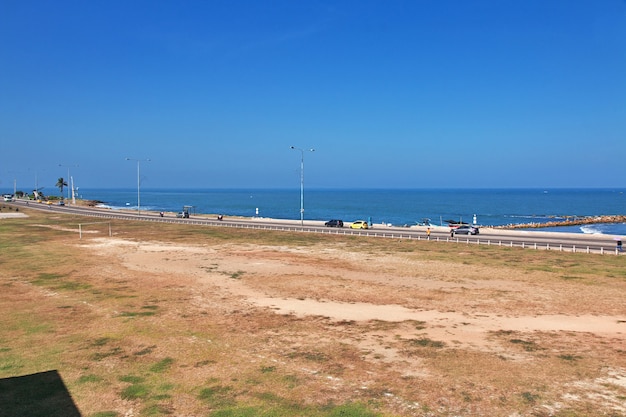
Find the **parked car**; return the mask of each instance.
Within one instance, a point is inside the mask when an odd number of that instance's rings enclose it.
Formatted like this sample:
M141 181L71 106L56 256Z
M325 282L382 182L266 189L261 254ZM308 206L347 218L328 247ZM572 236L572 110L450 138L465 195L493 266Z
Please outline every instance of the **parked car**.
M463 225L462 225L454 229L453 228L454 234L468 234L475 235L479 234L479 227L477 226Z
M328 227L343 227L344 225L342 220L334 219L326 222L325 221L325 226Z
M355 229L368 229L368 224L367 222L362 220L360 220L352 222L350 228Z

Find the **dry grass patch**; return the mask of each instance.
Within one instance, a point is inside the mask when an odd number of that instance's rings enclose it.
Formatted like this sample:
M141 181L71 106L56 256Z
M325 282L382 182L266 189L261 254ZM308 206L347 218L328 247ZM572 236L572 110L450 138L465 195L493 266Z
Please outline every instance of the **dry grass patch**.
M84 417L177 415L248 416L487 416L491 415L548 416L624 415L626 368L626 310L623 303L626 287L622 258L431 242L404 241L133 222L114 222L112 239L95 232L81 239L72 231L79 218L32 213L31 217L0 222L0 289L0 378L58 369Z

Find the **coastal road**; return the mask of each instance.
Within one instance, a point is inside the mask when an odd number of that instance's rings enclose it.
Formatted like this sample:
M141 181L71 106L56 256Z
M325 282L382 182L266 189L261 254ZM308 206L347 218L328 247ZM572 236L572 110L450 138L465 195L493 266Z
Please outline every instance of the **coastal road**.
M324 226L324 221L305 221L303 226L300 221L262 218L225 218L221 221L214 217L203 215L192 215L189 219L178 218L170 214L162 217L158 213L122 211L70 205L60 206L21 200L4 204L14 208L33 209L100 218L126 220L137 220L157 222L190 224L208 226L244 228L349 235L355 235L387 238L425 240L472 244L480 244L587 253L617 254L615 236L554 232L507 230L483 227L479 235L451 235L448 227L435 226L431 228L430 239L427 238L426 227L392 227L376 224L372 229L329 228Z

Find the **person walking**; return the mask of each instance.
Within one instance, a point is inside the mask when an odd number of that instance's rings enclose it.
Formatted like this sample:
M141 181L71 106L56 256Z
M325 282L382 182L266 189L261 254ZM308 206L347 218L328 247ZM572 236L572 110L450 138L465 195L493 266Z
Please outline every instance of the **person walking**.
M617 244L616 248L618 252L623 252L622 244L622 240L617 240Z
M429 226L427 229L427 239L430 240L430 238L431 230Z

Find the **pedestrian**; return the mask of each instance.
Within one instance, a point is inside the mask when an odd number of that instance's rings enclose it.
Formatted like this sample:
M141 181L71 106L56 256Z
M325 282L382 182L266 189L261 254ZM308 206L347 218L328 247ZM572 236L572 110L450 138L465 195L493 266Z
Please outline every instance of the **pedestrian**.
M430 240L430 238L431 230L429 226L427 229L427 239Z
M453 238L454 238L454 230L455 229L451 228L450 233L450 237Z
M620 240L617 241L617 246L616 248L618 252L622 252L623 250L622 245L622 241Z

